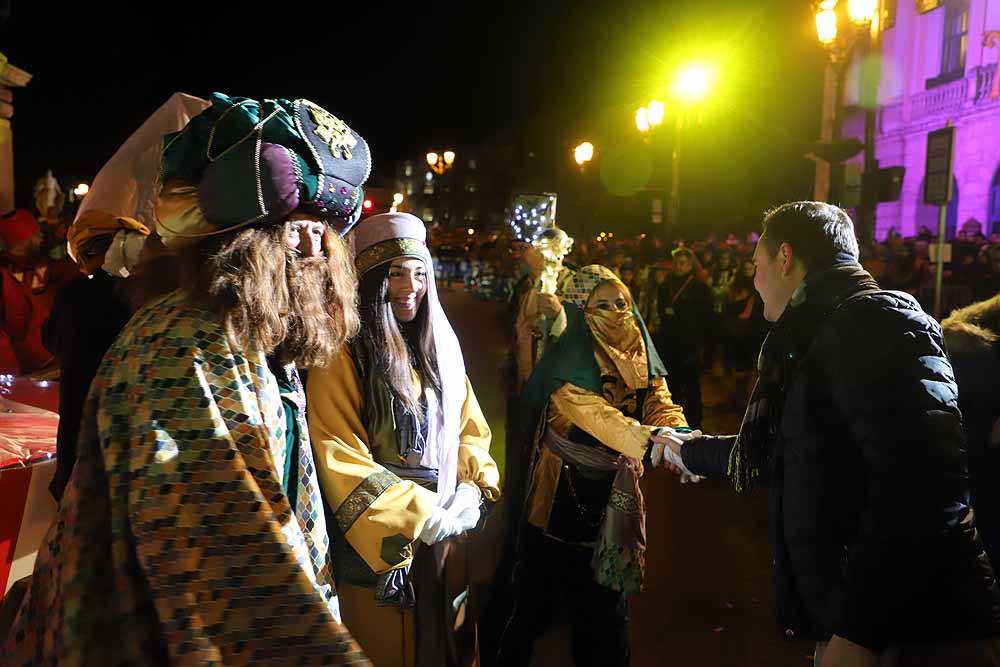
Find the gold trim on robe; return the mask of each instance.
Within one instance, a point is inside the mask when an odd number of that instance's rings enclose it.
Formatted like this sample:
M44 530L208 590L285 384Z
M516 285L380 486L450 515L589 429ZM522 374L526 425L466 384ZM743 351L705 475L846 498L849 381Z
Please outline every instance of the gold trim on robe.
M388 563L383 557L383 541L415 541L437 502L437 494L412 481L398 478L373 459L365 426L362 422L363 398L359 372L352 354L345 348L328 366L311 370L308 377L307 394L310 433L322 492L341 526L347 525L345 538L376 574L411 564L412 556ZM499 499L499 471L488 450L492 435L469 381L466 377L466 399L462 407L458 457L458 480L476 482L486 499Z

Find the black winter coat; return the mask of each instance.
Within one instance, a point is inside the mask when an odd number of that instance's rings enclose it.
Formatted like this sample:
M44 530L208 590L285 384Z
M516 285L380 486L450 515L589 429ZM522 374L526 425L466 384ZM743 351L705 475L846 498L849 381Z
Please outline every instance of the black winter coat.
M802 635L821 640L836 634L877 651L892 643L992 637L1000 617L1000 591L973 522L969 505L967 468L954 372L944 353L940 326L907 294L879 290L846 301L820 324L795 373L784 388L778 449L772 461L770 533L776 557L775 581L779 618L789 637ZM733 438L705 438L685 444L681 454L689 470L710 477L725 477Z

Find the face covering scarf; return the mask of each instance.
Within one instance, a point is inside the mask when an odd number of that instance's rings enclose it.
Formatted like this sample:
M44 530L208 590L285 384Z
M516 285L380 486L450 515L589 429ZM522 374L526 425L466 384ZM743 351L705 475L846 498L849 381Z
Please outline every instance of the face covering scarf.
M614 365L626 385L633 390L648 387L648 367L647 356L641 332L632 311L613 311L588 308L585 312L585 319L594 337L596 345L604 352Z

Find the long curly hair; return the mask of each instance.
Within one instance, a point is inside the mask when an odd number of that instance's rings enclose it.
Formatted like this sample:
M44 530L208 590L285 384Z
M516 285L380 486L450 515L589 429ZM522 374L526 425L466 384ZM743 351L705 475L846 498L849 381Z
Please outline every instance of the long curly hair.
M393 313L389 296L389 263L364 273L360 282L360 313L365 335L371 339L374 356L372 370L382 377L394 397L419 419L422 413L419 396L415 395L411 369L416 368L420 372L424 386L433 389L440 398L442 386L426 294L414 319L407 323L400 323Z
M181 285L221 315L226 333L233 345L244 350L259 350L278 357L281 363L293 363L304 368L325 365L360 328L357 306L356 273L348 249L332 228L323 237L324 258L300 258L285 246L286 224L247 229L219 240L214 239L179 253Z

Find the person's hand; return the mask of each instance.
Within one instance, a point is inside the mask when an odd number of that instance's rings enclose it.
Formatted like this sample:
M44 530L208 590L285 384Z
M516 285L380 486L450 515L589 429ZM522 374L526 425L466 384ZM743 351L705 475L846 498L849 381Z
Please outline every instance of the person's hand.
M683 443L675 434L671 434L665 433L661 435L655 432L650 436L651 448L651 454L650 456L653 467L663 467L680 476L685 471L674 463L675 457L680 457L680 449ZM672 452L675 456L669 456L668 449Z
M451 500L446 506L448 510L456 519L461 527L463 532L475 528L478 524L481 517L481 511L482 493L478 486L471 482L465 481L458 484L456 491Z
M875 652L839 636L834 635L828 643L822 656L821 667L876 667L879 663L879 655Z
M556 316L562 309L562 305L558 297L554 294L542 293L537 296L536 307L538 314L547 315Z
M429 546L437 543L445 539L459 535L464 532L462 524L457 516L444 507L435 506L430 517L426 521L419 535L419 539Z
M698 483L706 478L690 472L683 463L681 452L682 447L685 442L702 437L703 433L699 430L688 432L679 432L669 427L660 427L654 431L650 438L652 444L651 461L656 467L658 458L662 463L662 467L679 476L681 483Z

